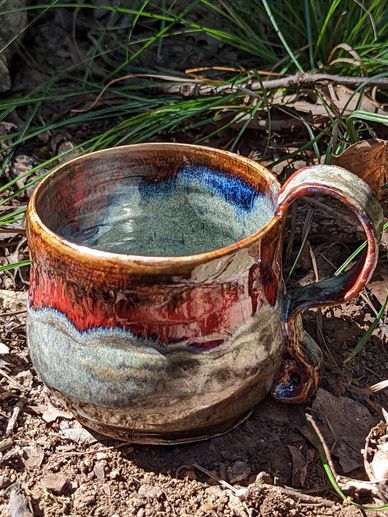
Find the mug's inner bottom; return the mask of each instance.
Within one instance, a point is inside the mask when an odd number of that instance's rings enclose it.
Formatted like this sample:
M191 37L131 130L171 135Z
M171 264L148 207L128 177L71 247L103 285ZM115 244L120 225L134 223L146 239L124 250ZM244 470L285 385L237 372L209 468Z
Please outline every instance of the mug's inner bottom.
M108 178L87 195L95 199L81 199L75 208L74 213L57 231L63 237L75 243L97 249L116 253L149 256L182 256L205 252L229 245L257 231L266 224L273 214L273 205L270 199L256 192L255 188L238 177L201 167L185 166L174 175L156 179L145 176L129 174L117 182L110 182Z

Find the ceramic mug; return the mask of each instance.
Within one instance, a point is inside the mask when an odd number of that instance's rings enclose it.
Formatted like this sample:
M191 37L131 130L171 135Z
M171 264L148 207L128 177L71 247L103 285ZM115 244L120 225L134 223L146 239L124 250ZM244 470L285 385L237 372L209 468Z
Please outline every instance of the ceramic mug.
M283 187L267 169L250 159L224 151L194 145L158 143L127 146L94 152L62 165L40 183L30 199L27 215L31 268L28 317L28 343L33 364L47 386L56 393L83 424L96 431L123 440L144 443L171 443L199 440L228 430L234 426L271 390L276 399L286 402L303 402L317 387L321 352L310 336L303 330L300 315L303 309L339 304L357 296L375 269L383 220L382 209L367 184L343 168L324 165L306 167L293 174ZM297 198L320 193L339 199L354 212L365 230L367 245L364 255L350 270L342 274L286 293L281 271L284 224L288 208Z

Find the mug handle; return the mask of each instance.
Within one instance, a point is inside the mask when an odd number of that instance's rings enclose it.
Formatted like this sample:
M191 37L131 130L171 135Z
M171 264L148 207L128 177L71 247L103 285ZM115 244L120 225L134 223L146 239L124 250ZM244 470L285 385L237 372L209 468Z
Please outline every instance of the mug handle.
M272 393L275 398L283 402L302 403L316 390L319 378L319 368L322 361L322 353L312 338L303 329L300 314L304 309L338 305L355 297L370 279L378 260L378 241L381 235L383 226L383 210L369 186L361 179L341 167L328 165L316 165L302 168L290 177L279 192L275 214L284 219L288 208L297 198L316 194L327 195L338 199L353 211L363 227L367 238L367 247L363 255L350 270L337 276L288 291L285 297L282 318L282 328L287 347L287 352L281 366L278 378L274 385Z

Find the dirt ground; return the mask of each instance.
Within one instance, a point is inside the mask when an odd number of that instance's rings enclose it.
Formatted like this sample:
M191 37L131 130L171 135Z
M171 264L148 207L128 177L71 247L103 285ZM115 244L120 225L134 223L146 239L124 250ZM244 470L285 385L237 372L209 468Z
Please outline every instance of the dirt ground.
M366 388L386 379L388 317L383 318L360 353L349 362L344 362L375 318L372 307L378 311L386 298L388 273L387 246L382 245L380 262L369 287L355 300L341 307L309 312L304 315L305 327L321 346L325 357L325 365L316 397L303 406L280 405L269 397L257 406L247 420L228 434L198 444L164 447L125 444L92 434L85 430L65 411L42 383L31 364L25 337L25 324L29 268L0 274L0 517L13 517L70 515L75 517L218 516L362 516L366 512L347 502L343 503L331 487L306 422L305 411L313 414L331 453L337 473L354 479L367 480L362 453L368 432L382 419L381 407L388 407L386 391L369 394ZM365 238L358 228L342 221L343 208L333 205L338 215L335 221L326 212L316 211L304 251L289 285L307 284L315 279L314 264L316 260L320 278L329 277ZM99 127L53 132L46 142L38 141L21 150L20 154L33 164L61 151L61 146L76 143ZM24 235L0 235L0 264L26 258L27 250ZM300 247L302 228L310 205L304 205L297 213L294 243L285 252L285 277ZM273 144L273 160L288 146L296 148L308 135L281 135ZM258 137L248 131L238 151L257 157L267 144L257 145ZM275 171L282 181L292 172L311 160L307 153L293 162L280 164ZM18 72L14 81L20 91L41 79L35 75ZM45 39L48 31L42 30L36 34L43 40L43 62L49 56L48 66L59 52L51 52ZM223 136L210 144L221 147L229 137ZM358 502L374 503L361 492L357 497ZM22 197L14 202L24 206L28 197ZM62 45L64 40L59 35L57 44ZM180 139L190 141L190 134ZM290 239L290 226L285 248ZM16 167L17 155L11 165Z

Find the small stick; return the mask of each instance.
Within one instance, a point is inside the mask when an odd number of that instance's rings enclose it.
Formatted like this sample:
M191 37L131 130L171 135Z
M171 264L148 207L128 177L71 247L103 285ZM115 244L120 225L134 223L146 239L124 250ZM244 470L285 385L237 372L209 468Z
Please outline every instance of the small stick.
M328 85L329 84L338 84L356 87L363 85L368 86L388 87L388 78L379 78L357 77L343 76L328 74L320 74L298 73L297 74L276 79L261 81L255 81L251 83L241 84L225 84L218 86L202 82L186 81L186 84L175 85L167 87L166 90L169 93L179 94L186 97L190 97L216 95L229 94L239 92L243 92L253 96L257 96L255 91L275 89L290 87L296 88L310 86L316 84Z
M124 442L110 447L106 447L98 449L83 451L69 451L61 453L62 456L81 455L98 453L103 452L107 452L128 446L133 444L133 442ZM132 452L133 448L132 447L126 452Z
M10 377L4 370L0 369L0 376L2 376L6 379L7 379L10 384L15 388L21 391L25 391L25 388L20 384Z
M205 468L200 465L196 463L193 463L193 466L210 477L215 480L226 488L230 489L234 494L238 493L238 490L227 482L212 473Z
M0 234L26 234L26 229L21 227L16 227L14 228L8 228L0 229Z
M295 499L306 504L317 506L327 506L331 507L336 505L336 502L324 499L318 496L314 496L301 492L300 492L288 487L275 487L279 490L285 493L294 499Z
M17 315L26 313L28 311L25 309L23 310L22 310L11 312L6 312L0 313L0 317L4 317Z
M20 398L14 408L10 419L8 423L5 431L5 435L7 436L11 434L14 430L19 416L26 402L24 398Z
M10 438L6 438L0 441L0 452L2 452L10 448L13 444L13 440Z
M337 219L341 219L347 224L351 226L355 226L355 221L343 214L342 214L335 209L315 199L307 197L308 196L304 196L303 195L302 200L306 203L322 210L326 212L331 215Z

